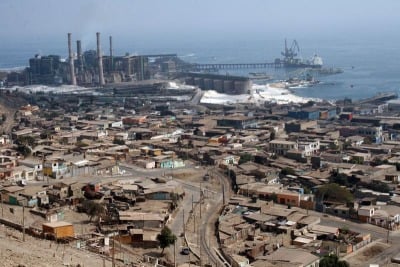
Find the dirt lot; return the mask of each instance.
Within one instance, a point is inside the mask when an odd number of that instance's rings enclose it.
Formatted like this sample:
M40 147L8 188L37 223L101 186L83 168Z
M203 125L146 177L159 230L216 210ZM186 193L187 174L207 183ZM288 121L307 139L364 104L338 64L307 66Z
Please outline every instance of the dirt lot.
M198 166L192 169L182 169L174 170L172 174L173 177L181 180L195 183L199 183L201 182L204 187L204 188L217 191L221 190L220 185L221 187L219 180L216 178L211 174L208 181L204 181L204 176L210 173L211 173L207 168L207 167L202 166Z
M0 259L1 257L0 266L53 266L76 266L79 264L82 266L111 266L111 259L104 259L99 255L90 252L86 250L80 250L76 248L76 241L73 241L69 244L58 244L53 241L45 240L33 237L26 234L24 243L23 240L23 234L18 231L0 224ZM93 231L95 227L94 224L87 223L88 218L86 214L74 212L68 208L64 208L64 216L65 220L73 223L76 234L84 233L89 231ZM14 206L3 204L3 217L16 223L21 223L22 207ZM44 219L39 216L34 215L25 210L25 226L33 226L40 229ZM14 211L13 213L9 212L11 207ZM116 266L124 266L122 263ZM132 261L134 257L132 253ZM139 258L138 255L135 259Z
M365 263L377 256L386 250L390 245L384 243L378 242L374 242L376 243L371 244L350 256L347 257L346 260L352 267L361 267L365 266Z
M41 267L64 266L76 266L79 264L82 266L103 266L103 259L99 256L88 252L75 249L70 246L56 243L52 241L38 239L27 235L25 237L26 242L22 242L22 233L1 225L0 228L0 266L8 267L13 266L37 266ZM104 260L106 266L111 266L111 262L108 260Z

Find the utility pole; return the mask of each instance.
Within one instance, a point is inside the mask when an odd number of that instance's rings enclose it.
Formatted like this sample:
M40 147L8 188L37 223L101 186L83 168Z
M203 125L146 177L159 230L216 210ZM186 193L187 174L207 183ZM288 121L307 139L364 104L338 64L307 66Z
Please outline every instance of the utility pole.
M390 217L388 217L387 220L387 243L389 243L389 236L390 232L389 227L389 221Z
M200 196L199 203L200 207L199 205L200 209L200 220L202 216L201 209L202 195L202 184L200 181Z
M198 233L199 247L199 257L200 255L199 260L200 262L199 263L200 267L202 266L202 262L201 247L201 230L200 232L201 227L198 227L199 235Z
M174 267L176 267L176 240L174 243Z
M112 237L113 244L113 246L112 251L113 249L112 256L112 267L115 267L115 233L113 233L113 239Z
M183 219L183 233L185 237L185 220L184 211L185 213L184 208L182 213Z
M193 232L196 233L196 229L195 231L196 227L196 217L194 212L193 214Z
M23 204L23 210L22 208L23 213L22 220L22 224L23 238L23 242L25 242L25 220L24 216L25 217L24 215L25 209Z
M247 176L247 197L249 197L249 179Z
M222 180L222 189L223 201L223 205L225 205L225 186Z
M123 254L122 249L122 243L120 239L119 233L119 230L118 232L118 236L119 238L118 238L120 246L120 253L119 257L120 255L120 261L121 259L121 254ZM123 260L123 257L122 258Z

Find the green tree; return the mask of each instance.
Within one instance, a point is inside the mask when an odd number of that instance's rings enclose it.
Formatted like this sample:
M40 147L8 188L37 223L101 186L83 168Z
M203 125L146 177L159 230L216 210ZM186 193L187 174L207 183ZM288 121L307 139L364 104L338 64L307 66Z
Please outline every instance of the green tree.
M35 142L35 138L32 136L21 136L17 138L16 143L19 145L26 145L32 147L33 147Z
M49 121L54 119L59 116L60 116L60 114L54 111L46 113L45 112L44 117L47 118L45 119Z
M125 145L125 141L120 139L114 139L113 142L113 144L120 145Z
M164 249L175 243L177 238L167 226L165 226L161 231L161 233L157 235L157 239L159 242L162 249L161 255L162 254L164 254Z
M254 161L254 156L248 153L243 153L245 154L240 155L239 165L250 161Z
M332 142L332 143L329 144L329 149L333 150L337 150L339 148L337 144L336 146L336 144Z
M89 145L81 141L77 141L75 145L79 148L80 148L88 146Z
M43 139L49 139L51 137L52 133L53 132L49 130L45 130L40 133L40 138Z
M289 167L286 167L282 169L280 173L282 176L291 175L295 175L295 170Z
M98 218L98 219L105 214L106 211L104 205L100 203L90 200L85 200L82 204L83 207L87 214L89 218L90 223L91 222L93 218L97 216Z
M362 165L364 163L364 159L360 157L355 157L357 158L352 158L350 161L350 163L354 164L358 164Z
M346 174L342 173L333 172L330 178L329 178L332 183L335 183L341 185L347 186L349 185L348 176Z
M388 164L389 163L387 159L382 160L381 158L377 157L375 157L370 163L371 166L377 166L385 164Z
M275 131L271 131L270 134L270 140L274 140L276 136L276 135Z
M273 194L269 195L267 199L270 201L273 201L274 203L278 203L278 197L276 193L271 193Z
M353 196L348 189L339 185L335 183L331 183L322 186L317 189L316 194L317 198L321 201L327 200L328 201L343 202L348 203L346 202L350 202L353 200Z
M345 150L346 150L351 147L351 142L349 141L345 141L342 145L342 149Z
M17 151L23 155L25 157L29 156L31 153L32 152L30 148L26 145L18 145L17 147Z
M328 255L323 257L319 263L319 266L322 267L350 267L349 263L348 262L343 260L339 260L338 256L334 254L330 255Z
M389 193L392 189L391 188L388 184L378 181L373 181L375 182L368 182L370 183L363 182L359 183L360 186L376 191L385 193Z

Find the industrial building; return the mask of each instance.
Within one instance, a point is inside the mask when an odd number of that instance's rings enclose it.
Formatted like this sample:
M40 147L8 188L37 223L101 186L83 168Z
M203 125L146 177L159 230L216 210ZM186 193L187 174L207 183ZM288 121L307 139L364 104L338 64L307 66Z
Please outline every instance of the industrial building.
M115 56L113 52L112 43L112 36L109 37L109 55L103 55L101 47L101 42L100 33L96 33L96 50L92 50L82 51L82 44L81 40L76 40L76 54L73 50L72 43L72 34L68 33L68 57L65 61L58 55L37 55L29 59L29 67L25 69L24 74L17 77L11 76L7 80L16 85L39 84L53 84L51 85L67 84L85 86L103 86L108 83L113 83L137 81L147 80L151 78L152 74L149 58L153 58L162 59L157 61L158 67L152 67L158 70L165 61L171 62L171 59L177 58L177 54L157 55L132 55L126 54L122 56ZM173 64L169 62L170 68L174 69Z
M53 84L62 83L62 80L60 74L63 68L61 67L60 56L56 55L41 56L38 54L33 58L29 59L28 80L29 84Z
M246 77L234 76L214 74L204 73L184 73L180 75L184 78L186 84L198 86L200 88L204 90L214 90L220 93L233 94L247 94L251 92L252 83L250 79Z

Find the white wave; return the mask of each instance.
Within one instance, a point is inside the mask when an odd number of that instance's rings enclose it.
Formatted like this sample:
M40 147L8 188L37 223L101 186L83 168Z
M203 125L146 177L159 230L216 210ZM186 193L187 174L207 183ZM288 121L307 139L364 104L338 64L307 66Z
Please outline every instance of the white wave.
M226 105L238 103L252 103L257 105L266 102L272 102L280 104L293 103L305 103L309 101L309 100L320 101L319 99L315 99L302 97L292 94L288 89L272 87L268 84L264 85L252 85L252 93L250 94L231 95L219 93L213 90L205 91L201 100L200 103L219 104Z
M54 86L38 85L30 85L26 86L14 86L6 89L8 90L15 91L17 91L15 90L22 91L36 93L36 92L53 93L57 94L58 93L77 93L88 90L88 88L83 87L79 86L69 85Z
M179 56L180 58L193 57L197 54L194 53L188 53L190 54L182 55Z
M171 81L169 82L168 83L168 87L167 85L166 89L193 89L197 88L195 86L183 84Z
M3 72L8 72L6 73L14 72L18 72L22 71L29 66L15 66L17 67L4 68L0 68L0 71Z

